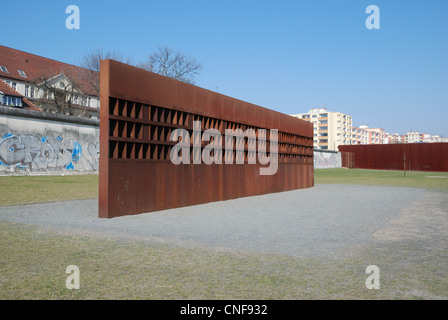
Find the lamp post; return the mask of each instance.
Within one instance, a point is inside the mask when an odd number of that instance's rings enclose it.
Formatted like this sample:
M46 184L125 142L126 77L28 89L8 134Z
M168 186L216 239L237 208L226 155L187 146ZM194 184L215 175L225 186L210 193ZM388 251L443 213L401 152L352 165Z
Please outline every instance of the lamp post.
M406 155L404 152L404 159L403 157L404 165L404 176L406 176Z

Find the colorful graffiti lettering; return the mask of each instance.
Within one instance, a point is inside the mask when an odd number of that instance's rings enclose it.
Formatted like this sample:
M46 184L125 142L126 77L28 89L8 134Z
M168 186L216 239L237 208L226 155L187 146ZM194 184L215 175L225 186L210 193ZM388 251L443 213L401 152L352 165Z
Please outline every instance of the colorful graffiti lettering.
M21 134L15 135L8 133L5 134L0 142L0 165L5 166L10 166L14 165L21 169L28 169L33 171L38 170L44 170L50 168L64 168L68 170L75 170L75 164L81 159L83 153L81 144L77 142L72 138L64 139L60 137L55 138L47 137L40 137L30 134ZM95 160L89 159L90 162Z

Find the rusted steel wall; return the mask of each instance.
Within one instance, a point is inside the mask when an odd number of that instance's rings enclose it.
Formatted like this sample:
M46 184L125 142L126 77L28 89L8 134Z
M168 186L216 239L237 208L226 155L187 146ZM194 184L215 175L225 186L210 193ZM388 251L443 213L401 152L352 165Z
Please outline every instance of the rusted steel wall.
M343 151L345 152L340 152L341 154L341 166L344 168L355 168L354 155L354 154L355 153L351 152Z
M134 67L111 60L102 60L100 75L100 147L99 172L99 217L108 218L243 197L310 187L314 186L313 155L313 127L311 123L280 113ZM173 164L170 160L170 151L177 142L171 141L170 136L174 129L187 129L193 141L193 121L201 121L202 131L213 128L219 131L224 138L226 129L256 130L271 129L278 130L278 153L269 155L278 157L278 171L273 175L260 175L260 169L270 165L250 164L249 159L254 156L248 147L248 140L244 148L244 164L223 164L205 164ZM236 151L226 152L225 157L233 157ZM225 151L224 139L220 139L222 144ZM202 148L208 144L202 141ZM270 146L267 141L267 152ZM194 150L190 149L193 156Z
M448 172L448 143L411 143L409 144L394 144L372 145L349 145L339 146L339 149L342 153L342 167L373 169L398 170L428 171L439 172Z

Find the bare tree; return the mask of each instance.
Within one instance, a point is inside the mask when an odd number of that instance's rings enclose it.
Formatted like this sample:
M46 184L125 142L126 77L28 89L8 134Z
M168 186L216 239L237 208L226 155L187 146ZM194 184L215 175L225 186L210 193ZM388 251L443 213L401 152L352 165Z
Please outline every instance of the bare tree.
M124 59L123 56L115 51L105 51L101 49L96 49L88 53L82 58L81 65L85 70L84 78L94 89L99 97L100 86L99 81L100 61L106 59L110 59L126 63L131 65L130 59Z
M34 98L33 102L44 111L53 113L57 113L80 116L87 116L86 108L75 101L75 97L82 99L83 97L77 89L79 86L75 79L69 79L65 76L63 71L61 71L60 75L64 75L64 78L60 78L61 81L55 82L56 77L52 77L44 73L42 73L30 83L32 83L28 90L30 90L29 95Z
M193 77L197 75L202 66L201 64L197 62L195 58L187 56L179 51L174 51L168 47L158 48L158 51L148 56L147 60L138 64L137 66L146 70L160 74L164 76L176 79L184 82L194 84Z

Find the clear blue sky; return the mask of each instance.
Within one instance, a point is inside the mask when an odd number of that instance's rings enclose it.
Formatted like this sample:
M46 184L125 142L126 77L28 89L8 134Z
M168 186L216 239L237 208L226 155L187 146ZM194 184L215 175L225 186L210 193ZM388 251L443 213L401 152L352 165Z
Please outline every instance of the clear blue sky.
M2 35L0 44L69 63L79 65L82 55L96 48L116 50L137 64L158 47L168 46L195 57L204 67L196 79L196 85L288 114L307 112L311 106L326 105L330 111L338 111L351 115L356 126L363 124L403 134L412 129L448 137L448 6L447 0L311 0L281 1L245 0L118 1L106 0L85 1L57 1L2 1L1 10ZM81 30L69 30L65 28L66 7L71 4L80 8ZM366 9L370 5L377 5L380 10L380 30L369 30L365 27Z

